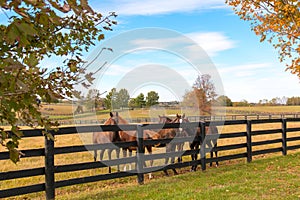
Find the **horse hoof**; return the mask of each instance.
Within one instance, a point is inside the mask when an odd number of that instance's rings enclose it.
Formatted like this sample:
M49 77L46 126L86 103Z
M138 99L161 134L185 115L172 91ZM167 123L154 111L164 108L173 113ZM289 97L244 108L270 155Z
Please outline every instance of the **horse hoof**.
M149 180L153 179L153 178L152 174L149 174Z

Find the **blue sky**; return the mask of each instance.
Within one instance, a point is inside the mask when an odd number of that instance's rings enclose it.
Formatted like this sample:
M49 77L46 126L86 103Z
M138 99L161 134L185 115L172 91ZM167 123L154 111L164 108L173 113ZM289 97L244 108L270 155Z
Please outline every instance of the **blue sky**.
M204 1L200 1L188 0L184 1L150 0L143 1L133 0L93 1L90 3L96 10L106 13L110 11L115 11L118 15L117 20L119 24L115 26L113 32L106 34L106 40L130 30L148 27L153 27L164 28L174 30L192 39L207 52L218 71L222 81L224 89L224 94L234 101L238 101L245 99L251 102L257 102L261 99L270 99L274 97L284 97L299 96L300 83L297 77L285 71L285 64L279 63L277 51L268 42L262 43L259 42L260 38L252 32L249 23L241 20L233 12L222 0ZM125 63L129 61L135 57L129 57L118 63L118 70L111 66L111 71L120 72L116 74L115 79L129 72L127 70L122 71L122 63L124 63L124 69L126 69ZM196 73L192 71L187 81L192 84L195 79L189 78L194 76L196 79ZM166 64L166 62L159 60L160 64ZM186 76L187 71L183 71L183 76ZM107 76L109 73L110 68L107 68ZM143 52L146 58L147 53ZM151 57L151 52L147 56ZM180 69L176 72L180 73Z
M161 101L174 100L180 100L185 90L190 89L199 72L178 54L174 56L169 48L171 42L175 43L177 41L158 36L147 41L151 37L151 33L136 36L137 40L132 39L128 42L124 35L132 33L129 31L153 27L176 32L184 37L190 38L200 47L204 49L205 54L200 50L200 55L206 55L212 62L208 65L219 74L213 75L218 94L223 94L235 101L239 101L245 99L250 102L257 102L262 99L287 96L285 97L299 96L300 83L297 77L285 71L285 63L279 63L277 51L268 43L259 43L260 38L251 31L249 23L241 20L233 12L222 0L171 0L103 0L99 1L95 0L89 2L95 10L105 14L111 11L116 12L118 25L113 27L113 32L105 32L105 40L93 47L91 51L85 54L87 59L91 59L101 47L115 47L114 52L105 54L96 62L99 67L112 54L116 54L118 48L127 48L127 52L120 55L109 62L104 71L100 73L93 86L103 92L113 87L132 87L131 94L132 98L141 92L145 94L151 90L158 91ZM158 70L159 76L147 72L149 64L153 66L153 70L157 70L160 66L166 71ZM42 65L56 66L61 64L54 60L47 60ZM142 83L143 78L139 79L133 76L137 71L147 78L147 83ZM167 83L172 82L173 78L182 80L177 87ZM119 39L118 43L113 45L115 38ZM136 46L130 46L129 43L135 43ZM1 12L0 18L6 17ZM159 77L165 78L161 83ZM149 81L149 77L153 77L153 81ZM146 74L142 73L143 66ZM199 73L206 73L204 69ZM138 83L132 86L130 83ZM176 88L182 87L180 91ZM151 48L146 48L148 44Z

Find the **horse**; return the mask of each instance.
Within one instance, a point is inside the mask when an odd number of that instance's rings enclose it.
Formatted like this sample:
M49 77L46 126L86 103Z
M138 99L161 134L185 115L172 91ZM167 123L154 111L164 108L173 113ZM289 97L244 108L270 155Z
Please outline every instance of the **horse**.
M183 116L176 114L176 118L170 122L173 123L179 123L181 124L183 119L185 118L185 114L183 114ZM182 137L187 137L188 135L187 130L186 132L183 128L179 128L177 132L177 136ZM178 152L179 151L183 151L184 143L185 142L181 142L176 144ZM178 160L179 163L182 162L182 156L180 156L179 155Z
M177 132L175 128L168 128L166 129L161 129L158 133L160 139L168 139L173 138L176 136ZM162 124L169 123L173 123L173 120L168 117L159 115L159 123ZM176 149L176 145L178 144L172 143L169 143L165 144L166 149L166 153L170 152L174 152ZM168 156L165 160L165 165L167 165L169 161L169 157ZM171 157L171 162L172 164L175 163L175 157ZM173 171L176 176L178 174L175 168L172 168ZM170 176L169 175L167 171L168 170L164 170L165 175L168 176ZM164 145L161 145L157 147L164 147Z
M137 131L125 131L121 130L123 131L119 131L120 140L124 142L129 142L138 140L137 139ZM151 130L144 130L143 133L143 138L144 140L151 139L159 139L158 135L159 134ZM126 157L127 155L127 149L129 152L129 156L132 156L132 151L137 151L137 146L128 146L130 147L123 148L123 157ZM129 124L126 120L121 117L120 116L117 112L115 116L116 118L116 123L119 125L124 125ZM147 145L143 147L146 148L149 154L152 154L152 145ZM153 160L150 160L150 167L154 166L153 165ZM153 178L152 177L152 175L150 172L149 174L149 179ZM146 163L144 163L144 166L146 166ZM126 170L126 165L125 168Z
M183 128L187 133L188 135L192 136L196 135L195 136L194 140L190 143L190 148L191 150L196 149L194 150L199 150L199 148L202 144L205 138L201 138L200 141L195 138L199 138L200 135L201 137L201 128L199 127L196 128L196 130L194 130L194 127L185 127ZM216 149L217 147L217 139L219 138L214 137L204 142L208 145L207 146L211 149L210 154L212 159L213 157L213 152L215 152L215 155L217 159L218 157L218 153ZM211 135L218 134L218 130L216 126L206 126L205 129L206 135ZM176 119L174 119L174 122L185 123L189 123L189 120L185 117L184 113L182 116L177 114L176 117ZM191 154L192 160L197 160L197 154ZM196 171L197 167L197 165L193 165L191 169L191 171ZM219 166L218 161L216 161L216 166ZM212 167L213 162L210 162L210 167Z
M93 144L99 144L110 143L114 142L121 141L120 138L118 131L106 131L104 132L93 132L93 136L92 138ZM104 125L115 125L117 124L114 118L113 113L110 112L110 118L105 121ZM103 154L104 156L105 149L101 150L100 151L100 162L103 158ZM110 161L111 159L111 154L113 150L114 149L108 149L108 157ZM120 154L120 149L118 148L116 148L116 155L118 159ZM96 163L97 159L97 150L94 150L94 160ZM109 165L109 173L111 173L111 168ZM118 167L118 171L120 171L119 168L119 164Z

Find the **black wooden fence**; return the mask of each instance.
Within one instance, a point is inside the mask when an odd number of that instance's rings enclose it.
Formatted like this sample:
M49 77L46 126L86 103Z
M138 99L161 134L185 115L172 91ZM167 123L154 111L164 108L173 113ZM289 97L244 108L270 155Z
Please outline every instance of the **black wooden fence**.
M229 160L233 159L246 158L248 162L252 161L253 156L270 153L281 152L285 156L288 150L300 149L300 118L292 118L290 119L271 119L249 120L220 121L206 122L192 122L187 125L198 126L203 130L209 125L222 126L241 125L245 126L245 131L217 134L218 139L245 138L245 142L241 142L237 144L230 144L219 146L213 150L219 152L239 149L242 150L216 158L207 158L206 155L210 149L206 148L204 143L200 150L188 150L164 153L151 154L144 154L143 145L150 145L161 144L171 142L187 142L194 139L191 137L155 140L144 140L142 136L144 130L149 129L173 128L179 128L180 124L143 124L138 125L100 126L103 131L136 130L139 136L137 141L129 142L119 142L114 144L119 147L139 146L136 156L110 160L106 160L103 162L88 162L64 165L54 165L54 155L83 152L88 150L114 148L107 144L55 147L53 141L45 138L45 148L31 149L22 151L25 157L31 157L44 156L45 160L45 166L37 168L14 171L0 172L0 185L5 180L44 175L45 177L45 183L5 189L0 191L0 198L2 198L19 195L43 191L46 193L46 199L55 199L55 189L61 187L98 181L131 176L137 176L139 184L142 184L144 180L144 174L149 172L160 171L167 169L187 167L197 164L201 165L202 170L206 170L206 164L212 162ZM55 181L55 174L76 171L94 169L126 163L136 163L136 168L129 171L114 172L109 174L100 174L91 176ZM162 159L182 155L191 155L199 153L198 160L192 161L191 160L179 163L149 167L143 165L144 161ZM82 126L78 127L61 128L56 132L51 133L56 136L78 133L85 133L99 131L99 126ZM252 130L253 124L264 124L267 123L281 123L280 128L267 130ZM282 136L277 139L269 139L262 141L252 141L253 136L277 134ZM24 137L34 137L41 136L43 130L24 130ZM270 147L259 150L253 150L253 147L268 145L270 144L280 144L280 147ZM10 158L8 152L0 152L0 160L5 160ZM211 137L216 137L216 135L207 135L204 130L202 134L198 139L205 138L204 142ZM288 123L294 123L299 125L289 128ZM292 132L297 133L288 137L288 133ZM294 142L291 146L288 142Z

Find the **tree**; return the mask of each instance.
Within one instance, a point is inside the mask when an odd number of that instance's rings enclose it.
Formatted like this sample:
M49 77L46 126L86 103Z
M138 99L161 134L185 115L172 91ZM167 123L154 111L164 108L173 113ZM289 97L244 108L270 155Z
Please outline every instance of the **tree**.
M88 91L84 104L85 102L85 105L86 109L90 111L94 111L98 108L102 106L102 100L100 96L100 91L97 89L91 89Z
M145 105L145 98L143 93L140 93L135 99L136 106L140 108L144 107Z
M233 104L230 98L224 95L219 96L216 100L217 104L220 106L228 106L226 107L230 106L233 106Z
M122 90L121 88L117 95L117 97L118 107L121 108L128 107L128 103L130 98L130 96L127 90L123 88Z
M267 40L273 45L275 49L278 49L279 54L279 58L281 62L286 61L287 69L291 71L291 73L296 74L300 79L300 30L299 32L300 24L300 0L244 0L226 0L226 3L233 7L235 13L241 17L241 19L251 22L252 29L255 33L261 37L260 42Z
M148 107L158 104L159 97L158 93L154 91L149 91L151 92L148 92L146 99L146 106L150 106Z
M133 109L137 107L136 100L135 98L131 98L128 103L128 107L131 109Z
M116 101L114 99L116 98L117 92L116 88L112 88L110 92L107 94L105 99L104 100L104 104L106 108L112 110L110 109L114 108L114 103L112 103Z
M246 100L244 99L239 102L234 102L233 105L235 107L239 107L250 106L250 103Z
M215 87L212 81L211 80L211 76L207 74L203 74L205 75L198 75L198 76L195 82L191 91L187 91L183 98L183 105L197 107L196 109L199 109L201 115L202 114L204 113L211 114L211 109L213 101L214 103L215 98L217 95L215 91Z
M74 90L76 84L81 84L86 87L91 84L93 77L93 73L85 73L87 66L83 67L85 62L82 58L82 52L88 51L90 47L96 40L101 41L104 37L103 30L112 30L111 26L117 23L110 19L117 16L113 13L103 17L101 13L94 12L85 0L75 1L77 0L58 1L54 0L42 1L14 1L2 0L0 2L1 10L7 18L7 21L0 25L0 123L7 123L11 125L12 137L8 137L9 133L0 127L0 144L4 146L9 150L11 160L16 163L19 159L19 153L17 149L22 133L17 125L20 121L34 128L38 126L50 130L59 123L54 122L42 115L37 104L37 96L44 97L48 102L53 98L68 98L79 97L80 93ZM63 59L62 66L46 66L40 67L40 63L45 57L55 57L55 59ZM45 131L48 137L52 136Z
M291 97L287 99L286 105L300 105L300 97Z

